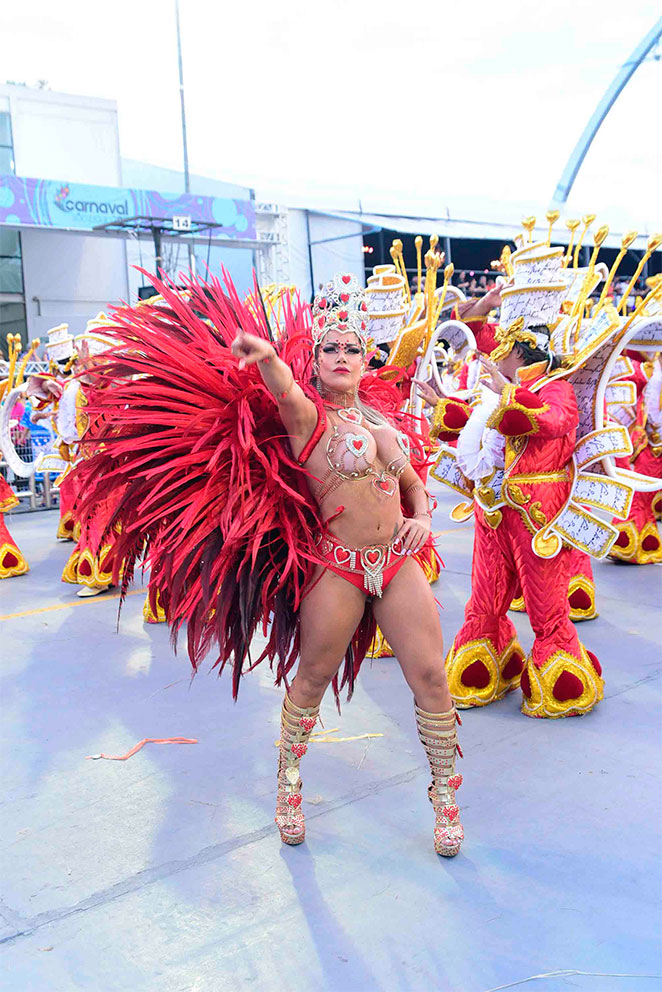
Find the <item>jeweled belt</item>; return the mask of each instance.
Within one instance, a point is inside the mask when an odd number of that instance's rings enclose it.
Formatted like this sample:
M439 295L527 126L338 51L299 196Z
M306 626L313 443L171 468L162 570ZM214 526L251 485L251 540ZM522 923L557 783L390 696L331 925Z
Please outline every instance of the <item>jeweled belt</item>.
M364 589L370 595L381 597L383 590L383 573L395 560L403 556L402 541L398 538L387 545L372 545L359 548L349 548L328 534L320 533L316 539L318 549L323 559L336 565L343 570L364 576Z

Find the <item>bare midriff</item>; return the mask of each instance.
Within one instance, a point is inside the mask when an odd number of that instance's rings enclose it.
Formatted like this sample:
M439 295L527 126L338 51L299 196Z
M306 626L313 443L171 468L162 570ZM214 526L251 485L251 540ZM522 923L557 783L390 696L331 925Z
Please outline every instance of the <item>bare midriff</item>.
M395 537L403 522L400 494L399 477L409 461L407 437L391 426L370 424L354 409L340 411L327 408L327 427L304 466L313 478L309 479L310 490L317 501L328 532L348 547L359 548L371 545L388 545Z

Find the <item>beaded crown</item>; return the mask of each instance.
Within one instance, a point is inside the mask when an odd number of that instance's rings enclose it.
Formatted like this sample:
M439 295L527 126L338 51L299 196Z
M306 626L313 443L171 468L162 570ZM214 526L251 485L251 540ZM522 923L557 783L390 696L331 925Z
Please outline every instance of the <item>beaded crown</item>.
M332 280L323 286L322 290L314 298L312 310L312 334L315 346L319 345L327 334L333 329L343 333L355 332L365 353L367 349L368 327L368 309L365 292L354 275L346 274L336 274Z

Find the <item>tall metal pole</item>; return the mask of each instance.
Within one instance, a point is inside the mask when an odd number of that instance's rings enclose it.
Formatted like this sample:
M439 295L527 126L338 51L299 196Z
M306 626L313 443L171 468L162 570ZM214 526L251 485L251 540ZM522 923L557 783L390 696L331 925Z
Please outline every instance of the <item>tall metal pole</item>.
M175 11L177 42L180 100L181 110L182 133L184 168L184 176L185 192L190 194L190 180L188 152L184 85L179 10L179 0L175 0ZM189 241L188 245L189 261L189 265L192 272L195 268L195 260L194 245Z

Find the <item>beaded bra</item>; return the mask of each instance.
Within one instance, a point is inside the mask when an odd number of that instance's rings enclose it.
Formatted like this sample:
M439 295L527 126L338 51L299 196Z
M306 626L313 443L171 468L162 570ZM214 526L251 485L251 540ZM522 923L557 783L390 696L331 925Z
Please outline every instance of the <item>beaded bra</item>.
M335 411L340 421L332 424L332 433L326 444L326 454L329 470L321 481L316 497L319 504L345 481L357 480L371 477L372 484L376 491L387 498L393 497L399 490L398 480L410 460L410 442L406 434L400 431L393 431L395 445L385 469L381 470L376 465L378 445L373 434L368 428L363 414L355 406Z

